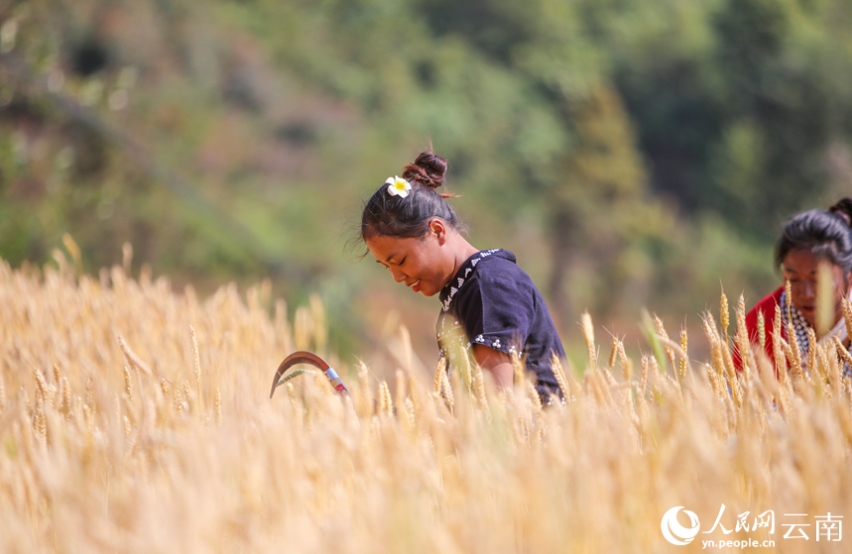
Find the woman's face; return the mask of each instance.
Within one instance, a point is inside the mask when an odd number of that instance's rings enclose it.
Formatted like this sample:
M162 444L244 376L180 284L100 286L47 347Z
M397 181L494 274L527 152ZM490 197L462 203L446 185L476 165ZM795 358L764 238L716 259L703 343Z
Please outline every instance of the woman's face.
M788 252L782 261L783 277L791 282L791 296L792 303L804 316L807 321L812 327L816 328L816 316L819 263L828 263L833 279L833 296L835 313L832 321L832 325L836 324L842 316L842 307L841 300L849 294L849 279L852 274L844 275L842 268L834 264L814 256L809 250L799 249Z
M445 248L446 241L442 233L443 227L436 232L432 227L422 238L399 238L387 236L376 236L366 240L367 247L379 263L388 269L396 282L403 283L414 291L429 297L441 291L444 286L453 276L454 258L448 248Z

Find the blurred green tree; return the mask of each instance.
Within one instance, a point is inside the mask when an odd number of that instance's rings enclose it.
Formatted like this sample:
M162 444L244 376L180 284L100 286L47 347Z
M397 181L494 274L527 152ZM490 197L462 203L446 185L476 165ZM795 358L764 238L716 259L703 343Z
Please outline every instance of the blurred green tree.
M570 303L572 284L571 272L596 276L591 296L598 301L592 308L599 312L610 313L631 277L630 270L621 260L625 249L635 245L632 233L645 214L650 215L646 195L646 176L641 158L636 149L635 139L631 125L617 92L608 84L602 81L592 87L585 99L573 103L570 109L575 138L574 147L561 163L562 183L548 191L552 231L553 261L549 292L558 315L566 316L574 311Z
M479 245L513 247L536 279L544 281L563 321L584 307L603 315L630 313L645 304L683 312L717 291L720 277L755 296L772 281L770 247L780 221L797 210L822 204L847 191L852 176L852 87L846 77L852 69L852 7L847 0L708 0L704 2L617 0L470 0L189 1L28 0L0 3L0 256L14 262L45 262L66 231L79 241L89 271L115 262L125 241L133 242L139 259L182 281L216 284L229 277L253 280L270 274L296 300L316 288L326 291L334 321L354 322L351 295L372 285L369 273L340 254L347 227L357 217L359 201L430 143L450 160L449 183Z

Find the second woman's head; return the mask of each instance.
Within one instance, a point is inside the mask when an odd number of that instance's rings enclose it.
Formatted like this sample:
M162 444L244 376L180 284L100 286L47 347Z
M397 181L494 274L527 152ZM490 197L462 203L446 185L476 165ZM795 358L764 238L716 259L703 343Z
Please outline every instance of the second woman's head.
M400 180L391 178L377 190L367 202L363 211L359 235L378 262L389 269L395 280L411 287L413 291L429 296L438 293L453 276L459 233L463 227L447 201L452 195L438 193L437 189L442 186L447 167L446 160L430 152L422 152L413 163L405 166Z
M816 327L817 289L820 263L830 270L833 281L834 322L838 322L842 314L841 299L848 296L852 275L852 199L844 198L828 210L811 210L799 214L787 223L776 246L776 263L781 267L784 277L791 285L791 303L801 312L812 327Z

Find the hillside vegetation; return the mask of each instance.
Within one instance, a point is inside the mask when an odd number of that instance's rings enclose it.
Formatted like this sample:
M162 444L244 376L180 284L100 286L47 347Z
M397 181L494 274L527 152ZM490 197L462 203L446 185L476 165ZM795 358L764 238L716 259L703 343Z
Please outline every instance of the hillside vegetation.
M770 247L781 221L799 209L825 205L849 190L851 170L852 88L844 77L852 71L852 7L843 0L710 0L706 2L546 0L515 3L498 0L195 1L5 0L0 7L0 255L16 267L25 260L43 265L66 232L78 241L85 271L118 263L125 241L135 247L134 271L147 264L179 285L193 283L203 296L231 278L245 284L269 277L277 293L303 300L316 291L323 297L343 349L379 340L359 321L360 312L404 304L397 295L386 296L379 272L345 255L362 199L430 144L450 161L449 184L476 246L511 248L542 289L567 335L584 308L607 321L634 321L643 305L665 314L697 314L722 283L754 301L774 283ZM422 302L401 310L410 326L430 312ZM353 295L374 300L353 307Z

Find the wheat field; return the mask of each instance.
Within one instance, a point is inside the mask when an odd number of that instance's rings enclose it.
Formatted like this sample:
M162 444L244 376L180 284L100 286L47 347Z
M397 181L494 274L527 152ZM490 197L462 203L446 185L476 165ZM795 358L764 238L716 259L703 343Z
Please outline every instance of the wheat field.
M711 540L773 539L775 546L750 549L762 552L847 552L850 539L816 541L816 517L828 514L852 516L850 449L852 442L852 388L841 376L839 351L831 347L814 349L805 361L795 344L774 345L791 368L779 381L761 359L747 355L748 370L739 376L733 369L730 347L743 338L741 302L730 325L726 298L717 318L706 315L704 337L669 334L658 319L649 355L632 361L618 341L596 346L591 318L581 319L590 350L585 368L559 370L567 401L542 408L527 376L517 370L515 390L496 393L478 369L461 363L449 374L415 369L404 328L399 331L399 367L375 368L343 363L328 353L323 305L316 299L292 313L261 284L242 293L230 284L201 302L191 289L176 294L167 280L131 276L121 267L102 270L98 278L81 275L59 255L58 269L0 266L0 552L119 553L268 552L484 552L697 552ZM321 374L310 372L286 383L270 400L268 387L278 362L297 348L328 356L353 393L341 400ZM684 547L668 543L661 532L662 514L680 505L700 516L702 533ZM735 529L739 514L751 512L743 521L773 509L775 531ZM807 539L784 538L791 515L809 523ZM688 341L710 341L711 360L689 360ZM724 504L719 523L731 533L710 529ZM735 545L716 551L741 551Z

